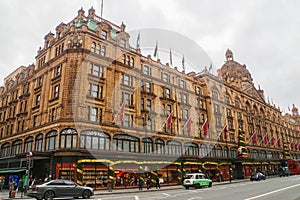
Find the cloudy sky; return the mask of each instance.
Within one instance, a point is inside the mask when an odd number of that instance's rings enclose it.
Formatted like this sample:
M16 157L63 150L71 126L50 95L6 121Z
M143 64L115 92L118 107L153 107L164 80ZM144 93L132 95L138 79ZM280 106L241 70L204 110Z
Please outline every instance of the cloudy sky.
M124 22L129 30L139 30L147 28L166 29L183 35L195 42L205 51L212 61L214 68L220 68L223 64L225 59L224 55L227 48L233 51L235 60L245 65L252 75L256 87L260 86L265 92L266 97L272 99L275 104L280 106L283 112L287 112L293 103L300 106L300 86L298 78L300 73L300 18L299 13L300 1L294 0L250 0L246 1L234 0L152 0L104 0L104 8L103 17L119 25ZM1 31L0 44L0 85L3 85L3 79L21 65L27 66L35 62L36 53L38 48L43 45L43 38L50 31L55 32L55 27L62 22L67 23L77 15L77 11L82 7L87 11L92 5L96 10L96 14L100 16L100 0L95 1L79 0L53 0L49 1L31 0L0 0L0 17Z

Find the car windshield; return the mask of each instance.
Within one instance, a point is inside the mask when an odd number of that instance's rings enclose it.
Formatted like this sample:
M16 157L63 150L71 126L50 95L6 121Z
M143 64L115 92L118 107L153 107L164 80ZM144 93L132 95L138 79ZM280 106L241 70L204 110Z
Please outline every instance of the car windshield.
M189 179L193 178L193 175L186 175L186 178Z

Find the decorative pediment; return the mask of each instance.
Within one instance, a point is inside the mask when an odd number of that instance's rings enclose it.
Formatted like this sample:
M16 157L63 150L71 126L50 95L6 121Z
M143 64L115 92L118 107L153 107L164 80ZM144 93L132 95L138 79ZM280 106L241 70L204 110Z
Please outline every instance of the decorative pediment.
M264 96L263 95L263 91L261 90L258 91L252 84L248 84L247 86L243 88L243 92L256 99L261 101L265 102Z

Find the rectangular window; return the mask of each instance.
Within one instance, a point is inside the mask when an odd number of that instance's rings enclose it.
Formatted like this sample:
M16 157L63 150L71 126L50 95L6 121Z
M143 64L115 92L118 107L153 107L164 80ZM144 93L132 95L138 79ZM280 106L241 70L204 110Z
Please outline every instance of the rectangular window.
M133 85L133 80L132 76L125 74L123 74L122 81L124 85L131 86Z
M150 82L146 82L146 92L149 93L151 92L151 83Z
M129 114L125 114L124 117L123 125L127 127L130 127L130 115Z
M98 109L93 107L92 107L91 111L91 115L90 119L92 122L96 122L98 117Z
M55 120L56 110L57 109L53 108L51 110L51 115L50 120L53 121Z
M123 93L123 103L124 101L126 106L131 106L131 94L127 93Z
M149 66L145 65L143 67L143 74L147 75L151 75L150 74Z
M178 85L182 88L185 88L185 81L184 80L180 80L180 84Z
M40 94L36 95L36 100L35 105L38 106L40 105L40 95L38 95Z
M54 78L60 76L61 74L61 65L60 65L56 67L55 66L54 73Z
M102 30L101 34L101 38L105 40L107 39L107 32L104 30Z
M94 84L92 84L92 91L91 96L95 98L98 98L99 94L99 86Z
M33 118L33 127L36 127L37 125L37 115L34 115Z
M126 40L125 39L121 39L121 45L120 43L121 47L126 48Z
M200 87L196 87L196 94L200 95L201 93L201 88Z
M163 81L168 82L169 82L169 74L165 73L163 73Z
M59 85L55 85L57 86L54 86L53 93L53 98L55 98L59 97Z
M147 99L147 110L150 111L152 110L151 104L151 100Z
M91 63L90 64L90 69L89 73L95 76L100 77L102 78L103 76L104 71L104 67Z
M141 98L141 109L144 110L145 109L144 104L144 98Z

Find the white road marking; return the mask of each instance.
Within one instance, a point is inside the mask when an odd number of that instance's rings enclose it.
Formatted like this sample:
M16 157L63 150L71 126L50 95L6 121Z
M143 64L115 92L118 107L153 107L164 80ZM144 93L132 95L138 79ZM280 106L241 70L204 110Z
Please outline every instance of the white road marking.
M290 186L285 188L279 189L271 192L265 193L260 195L245 199L243 200L250 200L259 198L265 196L278 192L286 190L292 188L300 186L300 184L298 184L296 185Z
M139 200L141 199L137 196L134 196L135 200Z
M201 197L193 197L191 198L187 199L189 200L200 199L204 199Z
M170 196L170 194L165 193L161 193L166 196Z

